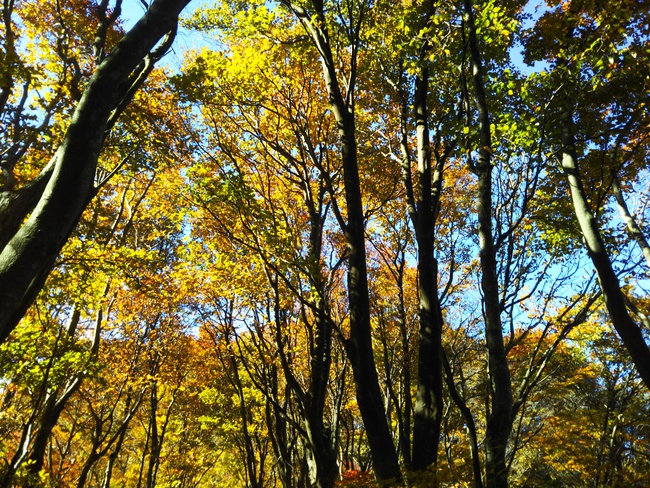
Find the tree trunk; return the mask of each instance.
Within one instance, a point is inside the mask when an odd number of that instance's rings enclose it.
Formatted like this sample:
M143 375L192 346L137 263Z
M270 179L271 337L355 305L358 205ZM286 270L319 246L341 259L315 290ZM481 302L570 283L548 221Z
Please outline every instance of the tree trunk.
M468 431L472 461L474 484L475 488L483 488L483 484L481 476L481 470L477 435L475 422L471 412L464 398L459 394L454 382L452 370L447 357L443 351L442 356L444 369L446 374L445 378L452 399L459 409L462 415Z
M66 391L61 397L57 399L56 392L48 395L41 416L39 428L35 436L31 454L28 459L31 463L28 470L33 473L37 473L42 469L44 462L44 458L48 443L53 430L68 400L81 384L82 380L81 375L71 380L70 384L66 386Z
M430 138L428 126L427 100L429 79L428 68L424 67L416 82L415 105L415 113L418 147L418 166L419 184L415 219L416 237L418 248L418 278L420 301L420 319L418 361L418 385L414 413L412 467L417 470L423 470L436 465L439 442L443 403L442 396L442 376L440 355L443 318L438 296L437 281L437 263L434 257L434 238L435 222L433 209L436 202L432 202L432 172Z
M249 430L248 421L249 415L244 394L244 390L239 373L239 367L234 354L230 354L229 361L232 374L230 375L231 381L236 390L237 398L239 403L238 407L242 423L241 428L241 433L244 440L244 444L246 456L245 468L249 482L249 486L253 488L257 488L257 468L253 443Z
M47 445L53 430L70 397L79 389L86 373L82 370L69 379L65 386L61 395L57 399L57 391L47 395L46 401L41 416L39 428L35 436L33 447L29 459L33 463L28 467L31 472L36 473L42 469ZM98 352L103 315L101 307L96 316L90 354L91 352L91 358L95 358ZM81 315L76 306L72 313L67 327L66 334L69 340L73 340Z
M167 33L175 31L178 15L190 0L155 0L141 19L117 44L96 70L78 104L62 143L44 172L52 172L36 206L27 219L13 235L3 237L2 241L6 242L0 253L0 342L4 342L17 324L41 288L56 258L95 191L93 184L97 161L113 112L123 105L141 81L132 79L138 67ZM33 205L30 197L25 209ZM13 211L10 205L7 211Z
M464 22L468 32L473 83L479 119L479 139L478 160L473 169L478 178L477 199L476 197L481 271L481 287L483 295L483 311L488 357L488 370L490 379L491 409L487 416L486 435L486 483L488 488L504 488L508 487L507 476L506 449L512 426L512 406L513 400L509 369L504 345L501 318L495 244L492 232L492 168L491 157L492 151L489 114L482 75L482 63L478 44L471 0L465 0Z
M569 184L574 210L584 239L588 254L596 270L606 307L613 325L630 355L634 364L646 387L650 389L650 350L646 343L641 329L634 321L629 314L625 302L625 297L620 287L619 281L604 245L597 222L590 208L578 169L571 115L567 114L563 117L562 128L563 145L562 164L563 170Z
M314 353L311 360L312 368L311 381L307 397L307 430L313 458L313 471L310 467L310 483L315 488L332 488L338 477L338 465L332 431L327 431L324 422L325 405L331 360L331 347L332 333L331 326L321 303L317 307L315 324L316 332ZM325 292L321 286L322 297Z
M337 76L337 71L333 56L322 2L316 0L312 3L315 11L313 16L299 5L286 1L285 5L292 10L308 31L320 55L323 68L323 77L329 96L331 108L337 123L341 146L345 198L347 209L347 220L343 229L347 244L348 269L347 280L350 333L345 345L347 353L353 372L357 401L367 435L375 477L382 483L402 479L397 455L383 407L384 403L379 383L372 347L369 294L367 276L364 217L358 168L355 119L352 101L355 81L352 75L348 81L348 95L344 100ZM351 50L356 54L356 46Z
M278 477L283 488L291 488L294 477L294 471L291 457L289 441L287 434L287 422L283 410L277 401L272 401L267 394L265 409L266 420L273 450L277 460ZM270 395L275 399L279 399L278 389L277 370L275 366L271 366L268 384Z

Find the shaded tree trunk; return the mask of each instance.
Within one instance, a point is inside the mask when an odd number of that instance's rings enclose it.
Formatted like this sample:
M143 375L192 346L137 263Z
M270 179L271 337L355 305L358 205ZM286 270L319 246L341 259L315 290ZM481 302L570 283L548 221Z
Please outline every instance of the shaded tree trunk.
M402 479L397 455L383 407L384 403L379 383L372 346L367 268L366 258L364 216L359 177L356 139L355 116L353 106L353 96L355 88L356 52L359 45L359 29L362 18L354 19L355 31L352 49L353 53L351 75L347 81L347 97L343 97L337 76L337 70L333 55L322 1L312 1L313 15L301 6L285 0L284 4L294 13L306 29L321 57L323 76L340 137L345 199L347 208L347 222L340 222L347 244L348 271L347 280L350 332L345 345L349 360L353 371L357 400L371 451L373 468L376 478L381 482Z
M436 464L440 434L443 404L442 395L442 375L440 355L443 318L438 295L438 274L437 263L434 257L434 236L435 226L434 207L439 202L434 202L432 196L432 159L429 134L427 101L429 78L428 68L424 67L416 82L415 105L415 115L418 149L418 172L419 180L416 213L413 217L418 247L418 281L420 301L420 321L418 355L418 385L414 413L412 467L417 470L422 470ZM441 184L441 167L437 172L437 184Z
M318 308L315 326L316 330L315 347L312 356L312 368L311 381L307 395L307 406L306 428L313 455L313 472L309 477L314 488L332 488L338 477L338 465L335 440L336 433L326 429L324 422L325 403L331 362L331 346L332 334L331 325L323 310ZM308 458L308 464L312 464Z
M78 104L62 143L39 179L38 190L47 178L46 184L35 205L34 189L25 190L26 197L13 199L4 191L0 199L0 222L13 222L8 229L3 228L1 241L6 243L0 252L0 342L5 341L35 298L44 283L55 260L88 203L95 193L94 182L96 165L107 131L117 115L122 111L136 90L142 83L155 62L169 46L181 11L190 0L155 0L145 14L119 42L97 68ZM152 52L161 39L167 35L167 41ZM16 222L22 222L17 229Z
M486 436L486 484L488 488L504 488L508 486L507 476L506 449L513 423L512 412L513 399L509 368L503 338L495 246L492 223L492 166L491 159L492 149L489 114L482 73L482 63L478 43L471 0L465 0L463 20L468 36L473 84L479 120L479 138L478 159L472 169L478 178L478 183L476 200L481 271L481 288L483 295L483 313L488 356L488 367L491 401L487 417Z

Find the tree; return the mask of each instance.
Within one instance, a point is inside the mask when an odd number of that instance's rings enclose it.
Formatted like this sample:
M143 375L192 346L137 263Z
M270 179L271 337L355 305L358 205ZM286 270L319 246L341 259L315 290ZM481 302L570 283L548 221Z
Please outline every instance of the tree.
M491 140L490 116L486 98L483 77L483 64L478 43L472 1L465 0L463 18L468 38L469 62L473 76L472 81L478 114L479 136L478 159L473 168L478 178L477 205L478 232L480 244L481 282L483 297L486 342L488 350L488 369L490 377L492 398L491 409L487 421L486 444L486 482L488 487L507 487L506 449L512 426L512 389L508 364L503 339L495 247L492 226L492 159L493 146Z
M646 342L641 328L634 321L630 315L624 295L604 244L597 224L589 207L577 166L575 146L572 131L572 120L564 120L563 127L563 144L562 165L569 184L574 208L585 242L590 257L598 274L599 281L610 318L613 324L631 356L636 368L647 387L650 388L650 349Z
M413 227L418 250L418 285L420 305L420 327L418 345L417 389L414 412L413 437L413 452L407 457L414 470L423 470L436 465L443 404L442 358L441 360L443 317L438 292L438 263L435 257L436 230L439 211L444 167L455 144L453 140L443 143L440 134L436 134L436 142L432 145L429 125L433 115L429 108L430 90L430 60L434 43L439 40L436 33L432 33L434 16L439 15L433 2L425 2L420 8L402 13L406 18L413 16L422 18L420 26L416 24L418 35L423 39L413 62L406 56L396 62L400 68L393 83L398 93L400 111L399 134L400 156L394 156L400 164L405 192L405 205ZM415 152L410 149L408 124L411 120L415 127L417 143ZM409 90L407 69L411 69L411 63L415 64L416 74L414 78L412 98ZM414 185L411 159L417 159L417 179ZM413 114L409 116L409 101L413 99Z
M17 160L4 167L6 188L0 196L0 219L3 223L0 259L0 294L3 298L0 313L0 341L4 341L19 321L40 290L57 256L95 191L94 183L97 162L106 134L152 69L154 64L168 49L174 36L178 15L190 0L155 0L140 21L107 53L103 54L108 25L116 20L112 16L106 17L108 2L103 2L100 9L98 66L78 102L64 137L50 161L30 183L17 190L11 189L11 174ZM3 4L3 13L7 59L11 67L18 66L13 20L13 2ZM2 91L3 110L9 100L14 101L13 81L6 77ZM118 0L115 11L119 12L121 4ZM22 146L29 147L29 141Z
M564 7L550 10L539 19L539 33L528 37L527 54L530 61L544 57L551 62L552 70L548 77L558 97L551 97L562 131L553 135L560 149L558 157L569 188L572 206L587 253L596 271L610 318L645 384L650 388L650 352L641 327L633 318L634 307L623 291L605 237L608 222L603 222L606 194L611 187L620 206L620 176L627 173L632 181L642 178L647 170L647 158L637 153L637 144L646 138L648 118L643 93L647 71L647 26L640 17L647 13L647 8L641 8L635 3L622 2L618 7L620 15L607 21L591 5L572 2ZM632 235L643 249L643 237L637 226L631 225ZM606 191L586 191L590 181ZM577 148L576 137L581 134L585 148ZM550 39L558 30L565 28L566 34ZM623 204L624 217L629 225L632 221ZM579 153L583 154L584 165L580 168ZM630 32L630 26L637 26L639 31Z
M647 9L635 1L619 0L614 11L576 0L552 4L538 15L519 2L340 1L242 2L233 0L204 6L184 24L197 28L208 46L188 54L168 90L169 69L149 71L146 62L135 72L149 75L135 92L114 88L115 115L109 115L87 200L36 299L0 348L0 477L5 484L80 486L132 485L298 487L351 485L606 486L647 484L647 389L609 325L610 288L598 284L570 195L573 189L608 261L612 281L642 344L648 323L644 231L648 217L647 180ZM63 138L70 114L94 92L90 74L113 54L121 36L118 4L46 0L4 5L0 86L3 203L28 207L56 177L44 164ZM19 230L37 210L0 213L1 228ZM529 61L541 60L530 75L512 61L520 42ZM159 43L141 52L153 61L167 45L161 30ZM526 12L534 16L535 30L525 31Z
M345 344L355 380L357 399L366 430L371 451L375 475L379 481L397 480L401 478L397 456L382 406L383 402L378 380L373 353L370 323L370 309L364 228L364 212L359 178L358 159L354 106L361 30L369 6L363 2L347 5L347 11L342 19L344 24L335 27L342 29L348 41L351 54L347 75L341 75L330 43L336 40L329 27L331 21L326 14L323 2L313 2L308 10L298 4L286 1L285 5L295 15L310 37L321 59L323 78L339 133L346 207L346 221L340 221L341 229L345 236L347 248L348 278L347 282L349 305L350 334ZM346 80L346 93L342 91L341 80L343 76Z

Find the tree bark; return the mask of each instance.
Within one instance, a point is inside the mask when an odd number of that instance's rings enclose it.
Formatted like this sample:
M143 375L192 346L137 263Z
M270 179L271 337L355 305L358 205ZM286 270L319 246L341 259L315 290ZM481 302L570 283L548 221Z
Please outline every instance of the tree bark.
M471 0L464 0L464 22L468 33L473 83L479 120L479 137L478 160L473 169L478 178L477 199L476 197L481 271L481 287L483 295L483 311L488 357L488 370L490 379L491 409L487 416L486 437L486 484L488 488L504 488L508 486L507 476L506 449L512 426L512 407L513 399L509 368L503 339L495 247L492 224L492 165L491 160L492 150L489 113L484 87L481 56L479 50Z
M364 216L359 177L353 97L355 81L353 68L347 85L348 95L343 97L337 75L337 70L333 55L322 1L313 1L314 13L310 14L301 6L285 0L284 4L294 13L306 29L319 53L323 69L323 77L330 100L330 105L338 126L343 168L344 191L347 209L347 221L343 229L347 245L348 268L347 281L349 308L350 333L345 345L349 360L352 367L358 405L363 420L370 449L375 477L382 483L396 481L402 478L397 455L383 407L383 401L372 348L370 309L366 257ZM352 64L357 63L354 58L358 45L354 45ZM361 22L356 18L357 29ZM358 34L355 42L359 42Z
M118 43L96 70L78 104L62 143L44 172L52 171L38 202L29 216L16 232L2 240L7 243L0 252L0 342L5 341L41 288L56 258L95 191L93 184L97 162L110 120L115 112L124 106L125 98L131 95L133 87L142 82L137 69L165 35L175 30L179 14L190 0L155 0L142 18ZM25 206L21 214L32 206L30 198ZM10 204L6 210L13 211Z
M641 329L630 316L625 301L625 297L605 246L596 219L591 211L579 172L575 147L572 116L567 113L562 119L562 168L569 184L572 201L577 220L580 227L588 254L596 270L606 307L613 325L630 355L634 364L646 387L650 389L650 349L646 343Z
M333 433L327 431L324 421L325 404L331 361L331 347L332 333L331 326L321 301L317 306L315 322L315 345L311 360L312 370L306 405L306 428L313 457L314 472L310 477L310 482L314 488L332 488L338 477L338 465ZM321 296L324 296L324 284L320 283Z
M434 207L439 202L432 202L432 174L431 153L427 103L429 76L428 68L424 67L421 74L417 79L414 104L418 150L418 198L414 223L418 248L418 281L420 301L420 322L418 352L418 383L414 413L412 467L417 470L423 470L436 465L439 442L443 403L442 396L442 375L440 355L443 318L437 290L438 276L437 264L434 254L434 232L435 226Z

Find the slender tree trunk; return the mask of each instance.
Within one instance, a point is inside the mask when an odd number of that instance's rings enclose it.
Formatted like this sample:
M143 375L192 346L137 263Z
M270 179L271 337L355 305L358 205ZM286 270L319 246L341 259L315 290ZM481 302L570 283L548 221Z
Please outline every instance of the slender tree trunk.
M109 455L104 473L104 478L102 482L101 488L110 488L111 483L112 479L113 469L118 456L120 454L126 435L127 429L125 424L123 429L122 427L119 433L114 448ZM85 485L81 484L80 483L79 488L81 488Z
M243 437L246 456L246 460L245 467L249 481L249 485L254 488L256 487L257 473L257 468L255 458L255 453L251 436L248 427L248 420L249 416L242 384L239 373L239 367L235 357L232 353L229 358L230 366L232 372L231 377L231 381L235 387L239 404L238 406L241 420L242 421L241 432Z
M324 419L325 404L331 360L331 347L332 333L331 326L321 303L318 309L315 324L316 332L314 353L312 357L312 371L310 387L308 393L307 429L313 457L314 472L310 477L310 482L314 488L332 488L338 477L338 464L333 437L335 433L326 431Z
M623 195L618 177L615 172L612 172L612 188L621 216L631 237L637 242L643 254L649 269L650 267L650 246L645 236L633 217L630 213L624 198Z
M329 317L326 299L326 283L322 275L321 262L323 227L324 221L322 197L319 195L317 203L310 199L306 202L309 209L310 221L309 261L313 264L311 268L310 281L314 289L318 290L318 295L313 304L314 321L313 326L314 332L313 341L310 345L310 362L311 370L309 387L306 393L299 391L299 396L304 398L303 405L308 444L307 461L310 485L315 488L333 488L338 476L338 463L336 449L336 431L326 429L324 418L328 386L330 379L332 336L332 324Z
M41 470L43 466L46 449L53 430L69 399L80 387L85 376L83 371L75 374L66 384L61 394L57 399L57 392L48 395L40 420L40 425L35 437L31 453L29 459L32 463L29 468L31 472L36 473ZM91 358L95 358L98 352L103 315L101 307L96 316L92 343L90 352ZM67 327L66 334L69 340L73 340L81 315L76 307L71 316ZM107 285L105 293L109 290Z
M491 158L492 150L489 115L482 74L482 63L478 44L471 0L464 0L464 22L468 33L473 84L479 119L479 139L478 160L473 168L478 178L477 198L476 198L481 271L481 287L483 294L483 311L488 357L488 369L490 380L491 408L487 415L486 438L486 483L488 488L504 488L508 487L507 476L506 449L512 426L512 409L513 399L509 368L503 339L495 247L492 224L492 167Z
M411 417L413 408L411 390L411 371L406 361L406 367L403 368L401 383L401 390L400 394L403 399L403 405L401 405L403 413L401 436L401 446L403 459L406 466L412 466L411 445ZM400 319L399 325L402 344L402 356L407 362L411 352L408 338L406 309L404 299L403 268L400 272L399 295Z
M383 400L373 353L371 333L370 310L366 257L364 216L359 178L353 98L355 81L356 59L352 59L352 71L347 87L348 95L343 97L337 76L337 70L331 48L322 1L313 1L314 12L313 16L302 7L289 1L284 1L286 5L292 10L308 31L320 55L323 68L323 78L329 95L331 108L337 123L341 146L344 188L348 219L343 228L347 244L348 269L347 280L350 332L345 346L353 372L357 401L364 424L372 458L372 463L375 476L381 482L402 479L397 455L383 407ZM359 41L357 31L352 49L355 54Z
M81 383L81 378L75 378L69 388L69 393L64 394L61 398L57 399L55 393L48 395L43 411L41 415L40 424L35 436L31 454L28 459L31 463L28 470L33 473L37 473L42 469L44 462L44 457L51 434L66 404L68 399L78 388Z
M159 400L158 395L157 380L154 381L150 389L150 404L149 421L150 443L149 458L147 467L146 484L147 488L154 488L155 479L154 475L156 462L159 452L159 440L158 423L157 419Z
M77 480L77 488L83 488L86 486L86 482L92 468L95 464L100 458L96 451L99 445L93 445L93 450L87 458L83 465L79 476Z
M278 469L280 481L283 488L290 488L293 486L294 472L287 432L287 422L285 418L285 414L277 401L271 402L267 397L266 408L266 419L271 437L272 446L277 460ZM275 400L279 398L278 392L277 369L271 366L271 371L270 386L271 394Z
M619 280L614 270L608 253L606 249L596 220L590 208L578 169L573 129L573 122L570 114L566 114L563 118L563 143L562 166L569 185L574 209L584 240L588 254L596 270L606 307L613 325L630 355L634 364L646 387L650 389L650 349L646 343L641 329L631 317L626 306L625 297L620 287Z
M483 484L481 474L481 468L479 454L478 441L475 422L472 414L466 402L459 393L454 382L452 370L447 357L443 351L443 363L446 376L445 379L449 389L450 395L452 399L459 409L464 420L468 432L470 443L470 448L472 459L472 465L475 488L483 488Z

